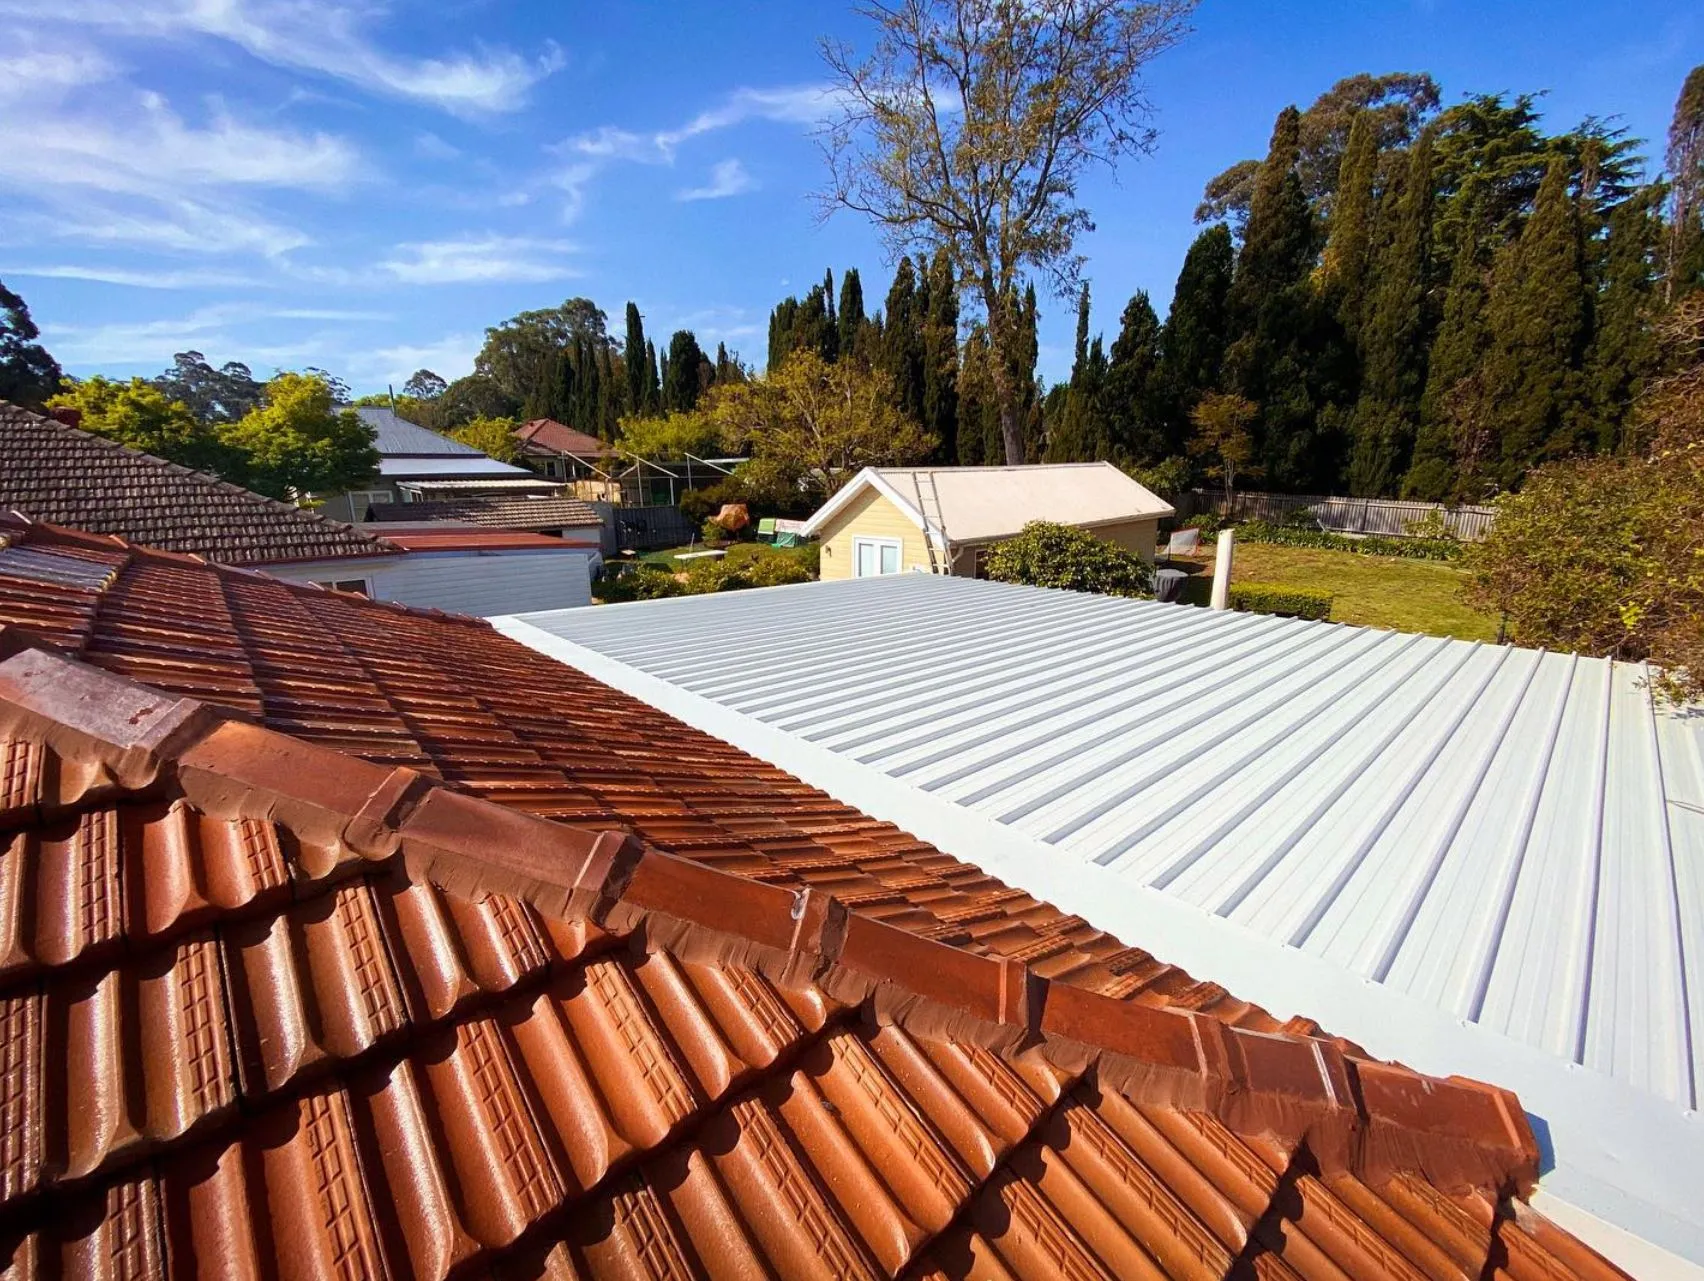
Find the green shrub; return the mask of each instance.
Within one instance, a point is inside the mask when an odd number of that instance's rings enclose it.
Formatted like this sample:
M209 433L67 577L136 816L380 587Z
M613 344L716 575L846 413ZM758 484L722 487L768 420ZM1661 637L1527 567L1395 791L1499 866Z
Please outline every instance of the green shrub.
M1454 539L1402 538L1382 536L1352 537L1311 528L1303 528L1252 520L1236 526L1239 541L1336 550L1355 554L1453 562L1461 558L1463 545Z
M1152 570L1138 555L1076 527L1044 521L1029 522L1018 535L990 548L985 563L988 578L997 581L1121 596L1145 596L1151 592Z
M731 564L724 558L705 558L691 562L686 574L685 591L689 594L703 594L742 589L752 585L745 567L738 564Z
M777 553L767 546L757 543L739 543L729 547L721 563L731 566L748 567Z
M811 581L813 576L799 560L781 552L757 560L747 572L746 576L753 587L770 587Z
M1306 619L1324 620L1329 618L1333 599L1332 594L1310 589L1263 583L1232 584L1229 591L1229 602L1232 610Z
M700 531L700 540L706 544L721 544L727 542L731 537L730 533L723 526L713 519L705 519Z
M750 500L747 489L737 476L729 476L712 485L690 489L682 494L678 505L683 514L690 520L702 522L728 504L746 503Z
M686 588L671 574L664 570L648 566L609 566L592 585L592 595L601 602L610 603L666 598L685 594Z

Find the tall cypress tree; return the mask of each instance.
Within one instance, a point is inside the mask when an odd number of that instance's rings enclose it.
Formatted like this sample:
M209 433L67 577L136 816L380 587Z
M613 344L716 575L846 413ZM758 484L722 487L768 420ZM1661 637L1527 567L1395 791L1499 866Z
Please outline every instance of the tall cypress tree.
M612 440L615 435L619 412L619 400L622 393L617 391L611 347L608 342L600 342L598 346L599 394L595 434L605 440Z
M901 257L886 299L882 365L894 380L899 394L899 404L903 411L916 420L922 421L924 412L924 357L921 313L917 305L917 275L910 257Z
M1671 192L1670 198L1668 242L1665 248L1664 305L1704 285L1704 64L1689 72L1678 97L1669 132L1666 159Z
M1229 227L1221 222L1202 231L1189 248L1175 286L1172 305L1160 337L1162 380L1172 422L1167 436L1179 442L1186 436L1189 413L1204 392L1219 389L1222 363L1229 338L1227 299L1234 270L1234 247Z
M1015 357L1011 374L1015 386L1019 389L1018 406L1026 446L1024 461L1037 461L1044 441L1045 427L1036 380L1036 367L1039 354L1039 314L1034 283L1030 282L1025 289L1021 306L1017 308L1018 338L1014 345ZM1003 451L990 451L990 457L998 457Z
M1586 319L1578 207L1568 192L1569 162L1559 154L1550 160L1530 217L1518 240L1499 253L1487 307L1492 340L1481 369L1497 451L1495 478L1503 487L1511 487L1555 445L1561 445L1579 388L1578 366Z
M832 268L826 268L822 287L826 322L826 331L823 336L822 347L824 359L832 363L838 359L840 354L839 333Z
M644 385L641 396L642 412L646 414L655 414L659 411L661 379L659 375L657 355L653 341L647 339L645 343L642 370Z
M959 299L957 283L950 256L943 250L936 253L928 269L928 304L924 327L923 426L938 439L936 458L950 464L958 458L958 337Z
M772 370L780 367L795 348L795 331L797 327L800 304L796 298L788 296L773 309L769 320L767 354L767 367Z
M1268 153L1256 176L1242 249L1227 301L1234 337L1224 360L1229 386L1260 406L1259 441L1262 462L1269 481L1281 488L1309 490L1336 487L1341 456L1330 423L1334 398L1344 394L1342 332L1319 298L1310 279L1317 245L1315 222L1298 174L1300 113L1292 105L1279 114Z
M695 336L689 329L675 331L672 337L662 379L662 408L664 412L690 412L697 406L700 389L700 370L704 357Z
M1409 465L1419 421L1420 403L1425 383L1425 279L1431 251L1431 225L1434 197L1430 133L1423 132L1413 145L1405 175L1386 195L1391 231L1378 256L1375 285L1361 326L1362 384L1351 427L1353 446L1349 478L1351 493L1361 497L1393 494Z
M630 300L626 306L626 330L624 356L626 383L626 410L633 415L644 412L646 381L644 370L646 355L646 345L641 315L635 303Z
M1076 386L1086 366L1089 344L1090 304L1090 286L1086 280L1081 283L1077 305L1076 326L1073 363L1070 377L1071 385Z
M1179 450L1181 442L1172 435L1173 414L1169 414L1161 367L1161 327L1146 291L1138 291L1128 302L1121 316L1120 332L1112 344L1101 394L1101 409L1111 450L1137 463L1152 464Z
M1377 168L1377 146L1372 113L1364 110L1355 113L1339 172L1338 186L1331 212L1328 237L1321 261L1322 284L1350 340L1359 346L1361 322L1368 292L1374 205L1374 184Z
M866 318L860 277L857 268L848 268L843 274L841 283L837 318L838 328L838 348L841 358L861 355L862 332L866 324Z
M957 463L962 466L974 466L999 461L998 457L990 458L985 452L985 442L989 433L989 422L997 417L992 411L988 367L989 354L984 330L980 323L972 323L963 345L957 389L958 397ZM993 430L997 438L997 422Z
M1428 352L1428 367L1413 460L1402 486L1403 497L1425 501L1445 501L1454 498L1479 498L1474 460L1482 452L1477 371L1487 346L1487 280L1484 220L1476 207L1459 212L1455 251L1439 324Z
M1651 326L1659 300L1658 277L1664 267L1664 228L1660 213L1663 192L1659 184L1640 190L1610 211L1602 250L1601 283L1594 308L1592 337L1585 360L1586 390L1582 399L1593 435L1586 443L1600 452L1611 452L1621 447L1632 408L1647 382L1657 371L1659 354Z

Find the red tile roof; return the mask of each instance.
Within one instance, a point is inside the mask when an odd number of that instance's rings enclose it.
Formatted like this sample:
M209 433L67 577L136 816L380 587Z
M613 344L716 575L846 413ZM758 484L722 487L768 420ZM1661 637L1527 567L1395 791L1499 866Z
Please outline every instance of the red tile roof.
M536 496L484 497L426 501L402 504L374 504L369 509L368 520L378 522L450 521L491 527L524 530L543 530L602 525L602 518L590 504L571 498Z
M143 1274L202 1267L438 1276L488 1268L554 1274L991 1275L1612 1276L1607 1264L1523 1206L1538 1154L1517 1102L1489 1086L1424 1078L1269 1017L637 703L466 620L405 610L50 529L13 527L0 568L0 742L0 1240L26 1276L122 1258ZM92 667L43 653L43 639Z
M383 539L207 475L124 446L0 401L0 511L17 511L29 517L239 565L391 554L398 550Z
M584 458L608 456L617 453L613 446L594 436L550 419L534 419L518 426L512 434L524 447L532 446L535 450Z

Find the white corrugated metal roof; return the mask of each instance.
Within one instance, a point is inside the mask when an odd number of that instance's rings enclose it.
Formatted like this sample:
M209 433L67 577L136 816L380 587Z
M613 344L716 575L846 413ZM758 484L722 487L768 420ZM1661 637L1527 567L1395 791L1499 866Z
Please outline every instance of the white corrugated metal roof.
M360 406L355 411L363 423L374 431L376 447L383 456L484 456L477 448L415 424L396 415L389 407Z
M925 575L907 575L526 616L498 625L1032 891L1279 1014L1304 1013L1381 1055L1508 1084L1571 1148L1562 1187L1594 1213L1704 1262L1704 1133L1697 1111L1704 1034L1704 716L1655 710L1638 666L1538 651Z

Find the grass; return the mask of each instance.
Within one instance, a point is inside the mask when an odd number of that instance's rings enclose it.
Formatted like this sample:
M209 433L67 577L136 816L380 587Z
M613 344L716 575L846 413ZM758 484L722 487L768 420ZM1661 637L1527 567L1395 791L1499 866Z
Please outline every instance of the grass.
M1267 582L1333 593L1332 621L1472 640L1496 641L1499 620L1466 606L1459 595L1467 574L1455 565L1437 562L1368 556L1322 549L1239 543L1235 548L1233 582ZM1211 592L1212 561L1209 557L1186 587L1185 600L1205 605Z

